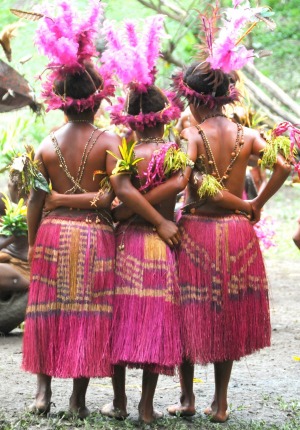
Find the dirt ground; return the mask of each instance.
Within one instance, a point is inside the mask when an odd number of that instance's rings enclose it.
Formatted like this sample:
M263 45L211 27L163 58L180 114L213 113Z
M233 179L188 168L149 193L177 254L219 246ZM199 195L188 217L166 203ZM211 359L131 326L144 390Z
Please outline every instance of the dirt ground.
M300 429L300 425L289 426L290 421L295 411L300 415L300 361L296 359L300 356L300 257L288 259L274 253L265 260L270 284L270 300L272 320L272 346L244 359L234 364L229 390L229 400L231 412L230 429L250 428L250 423L267 423L281 429ZM44 425L26 427L19 426L13 427L1 426L1 417L7 423L15 423L33 399L35 392L35 376L25 373L20 369L22 344L22 331L14 330L8 337L0 337L0 429L23 428L50 428ZM196 367L195 388L197 411L196 420L202 416L203 408L207 406L213 395L213 370L211 365L206 367ZM178 376L173 378L160 376L155 397L155 407L164 412L168 405L177 402L180 393ZM90 382L87 397L88 407L94 412L99 411L99 407L112 400L112 387L109 379L95 379ZM127 375L127 385L129 424L137 420L137 409L141 388L141 371L130 370ZM68 397L73 383L69 380L57 380L53 380L53 406L51 412L54 416L60 410L66 411L68 406ZM249 427L231 427L231 425L238 422L249 423ZM189 424L194 428L204 428L195 424ZM129 428L124 424L120 424L120 428ZM290 247L295 247L290 239ZM254 428L272 428L267 426ZM282 202L278 201L279 208Z

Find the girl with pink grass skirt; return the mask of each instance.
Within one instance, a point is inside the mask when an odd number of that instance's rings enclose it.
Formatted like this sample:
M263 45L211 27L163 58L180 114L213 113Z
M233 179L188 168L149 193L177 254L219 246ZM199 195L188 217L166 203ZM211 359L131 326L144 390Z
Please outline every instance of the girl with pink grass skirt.
M112 374L109 340L111 328L114 279L115 238L110 209L113 193L105 194L97 200L98 208L74 211L60 207L43 218L43 209L46 191L36 188L31 191L28 203L28 227L29 249L28 258L31 265L31 280L25 326L23 350L23 369L37 375L37 391L35 400L29 409L33 413L46 414L50 411L52 394L51 387L51 377L73 378L73 389L69 403L69 411L84 419L89 413L84 400L90 377L106 377ZM89 190L97 194L99 187L93 179L93 171L106 169L106 150L121 142L117 136L101 131L93 125L94 117L102 99L113 94L114 88L110 79L101 75L90 59L96 53L93 40L98 28L102 8L97 1L91 3L90 14L84 18L76 14L66 2L60 3L57 16L52 17L51 11L47 11L40 21L36 42L41 51L50 58L49 73L43 85L45 99L49 109L61 109L66 117L67 123L47 137L38 148L35 158L41 172L58 192L68 194L85 193Z
M183 360L180 370L182 392L179 405L169 407L169 413L190 416L195 414L195 399L193 391L194 364L214 363L215 377L215 394L211 405L205 411L213 422L225 422L228 418L227 390L233 362L262 348L269 346L271 333L267 281L263 260L257 237L247 213L216 207L207 197L224 193L224 188L237 197L242 198L246 168L251 154L260 157L268 146L256 131L234 123L227 118L223 111L223 106L238 100L239 95L235 86L234 70L246 64L253 54L234 40L236 35L249 19L256 20L263 8L250 8L238 2L227 14L229 18L221 29L219 38L215 40L218 9L213 10L212 17L201 15L201 20L204 25L205 35L204 58L188 67L174 77L174 85L178 94L187 100L196 123L182 132L182 136L191 144L196 146L197 158L193 174L195 189L190 183L187 188L185 207L179 225L182 242L178 252L179 278L181 293ZM259 221L261 208L280 187L288 176L291 169L289 156L285 157L275 154L271 167L275 168L267 184L251 202L253 222Z
M148 217L153 211L173 225L173 216L177 190L166 185L156 202L152 200L146 213L140 213L138 205L134 204L132 196L137 195L147 202L144 194L166 181L168 174L164 174L163 164L169 149L175 158L179 150L163 140L164 124L180 117L181 109L173 94L164 92L155 86L155 66L159 53L160 39L163 34L163 16L156 16L147 19L138 34L136 24L128 20L120 30L107 24L108 47L104 54L104 61L107 68L115 70L117 76L125 86L126 97L111 109L111 118L113 123L126 125L136 132L137 142L134 146L134 154L131 145L123 147L122 156L118 155L117 165L111 157L111 183L117 196L134 214L127 220L126 208L121 207L114 210L115 219L120 221L116 230L116 267L114 309L111 340L111 354L115 372L113 377L114 397L113 403L103 407L101 411L105 415L119 417L126 416L125 366L143 369L142 393L139 405L139 417L142 422L150 423L163 415L154 410L153 400L159 373L173 374L175 366L180 363L182 352L180 333L179 292L177 277L177 265L173 246L179 243L178 233L171 239L162 237L160 223L155 223ZM191 171L189 158L183 153L183 158L175 168L170 168L169 174L180 170ZM124 163L124 150L132 153L132 160L127 158L127 167Z

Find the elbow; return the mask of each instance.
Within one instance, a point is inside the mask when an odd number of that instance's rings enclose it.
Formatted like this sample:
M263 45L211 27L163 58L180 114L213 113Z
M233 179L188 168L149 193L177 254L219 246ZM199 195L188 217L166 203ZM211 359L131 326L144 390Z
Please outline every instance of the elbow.
M277 167L280 171L282 175L285 179L289 176L292 171L292 166L291 164L287 162L284 162Z
M32 191L28 197L27 206L35 205L39 203L44 202L45 196L45 195L42 196L41 194L35 191L34 192Z
M130 192L129 187L127 187L122 184L123 185L118 184L118 186L115 186L112 182L112 184L115 194L121 202L125 202L127 201L130 194Z
M110 177L110 181L116 196L117 196L119 200L126 203L126 202L130 196L133 187L130 181L130 176L128 175L116 175Z
M121 202L126 204L126 203L130 201L130 197L131 195L130 190L118 190L118 194L117 196L120 201Z
M223 195L221 191L218 191L216 194L211 197L210 198L209 200L216 204L220 203L223 199Z
M182 175L180 179L180 180L177 181L175 185L175 191L177 194L183 191L186 187L189 182L189 178L185 177L187 176Z

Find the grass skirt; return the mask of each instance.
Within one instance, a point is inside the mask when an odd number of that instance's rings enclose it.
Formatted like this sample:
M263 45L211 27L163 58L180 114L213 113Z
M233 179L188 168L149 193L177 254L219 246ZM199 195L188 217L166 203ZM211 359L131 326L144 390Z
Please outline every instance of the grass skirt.
M179 293L176 258L174 253L159 237L151 225L130 224L120 225L117 231L116 275L115 284L114 312L112 334L112 363L147 369L155 373L174 374L174 366L180 363L182 355L180 336L179 309Z
M252 226L247 219L241 216L233 215L220 217L213 216L183 215L179 222L182 238L182 242L179 253L179 281L181 289L182 313L183 322L182 331L184 354L191 362L203 364L211 362L221 362L225 360L236 360L255 351L270 345L270 336L271 332L269 312L268 289L263 259L257 237Z
M115 241L113 227L96 214L86 211L64 213L64 216L58 211L54 211L42 221L36 239L34 256L31 268L31 279L25 327L23 350L23 368L27 371L65 378L94 377L111 376L109 339L111 327L114 273Z

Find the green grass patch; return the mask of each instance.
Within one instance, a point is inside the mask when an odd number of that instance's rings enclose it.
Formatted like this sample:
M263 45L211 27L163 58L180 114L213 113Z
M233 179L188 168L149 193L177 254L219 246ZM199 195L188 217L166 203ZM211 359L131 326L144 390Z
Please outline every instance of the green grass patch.
M271 199L266 205L264 211L265 214L272 217L276 233L274 239L276 246L272 247L265 251L264 256L269 260L274 260L278 259L299 262L300 256L299 250L295 245L292 239L293 235L296 231L298 225L297 221L300 217L299 201L300 193L300 184L292 186L287 182Z
M230 420L223 424L217 424L211 423L207 417L201 416L197 416L192 418L166 417L150 425L146 425L130 418L130 417L124 421L118 421L104 417L98 413L93 413L86 420L82 421L75 417L71 418L66 417L63 413L51 414L47 417L40 417L25 413L12 420L7 419L4 412L0 412L0 430L31 430L35 429L54 430L66 430L97 429L101 430L126 429L149 429L189 430L193 429L210 430L219 430L223 429L230 430L300 430L300 403L297 401L286 402L282 397L273 400L268 398L267 405L280 411L284 411L287 418L285 423L278 424L274 423L269 423L262 420L258 421L251 420L249 421L236 419L233 410Z

